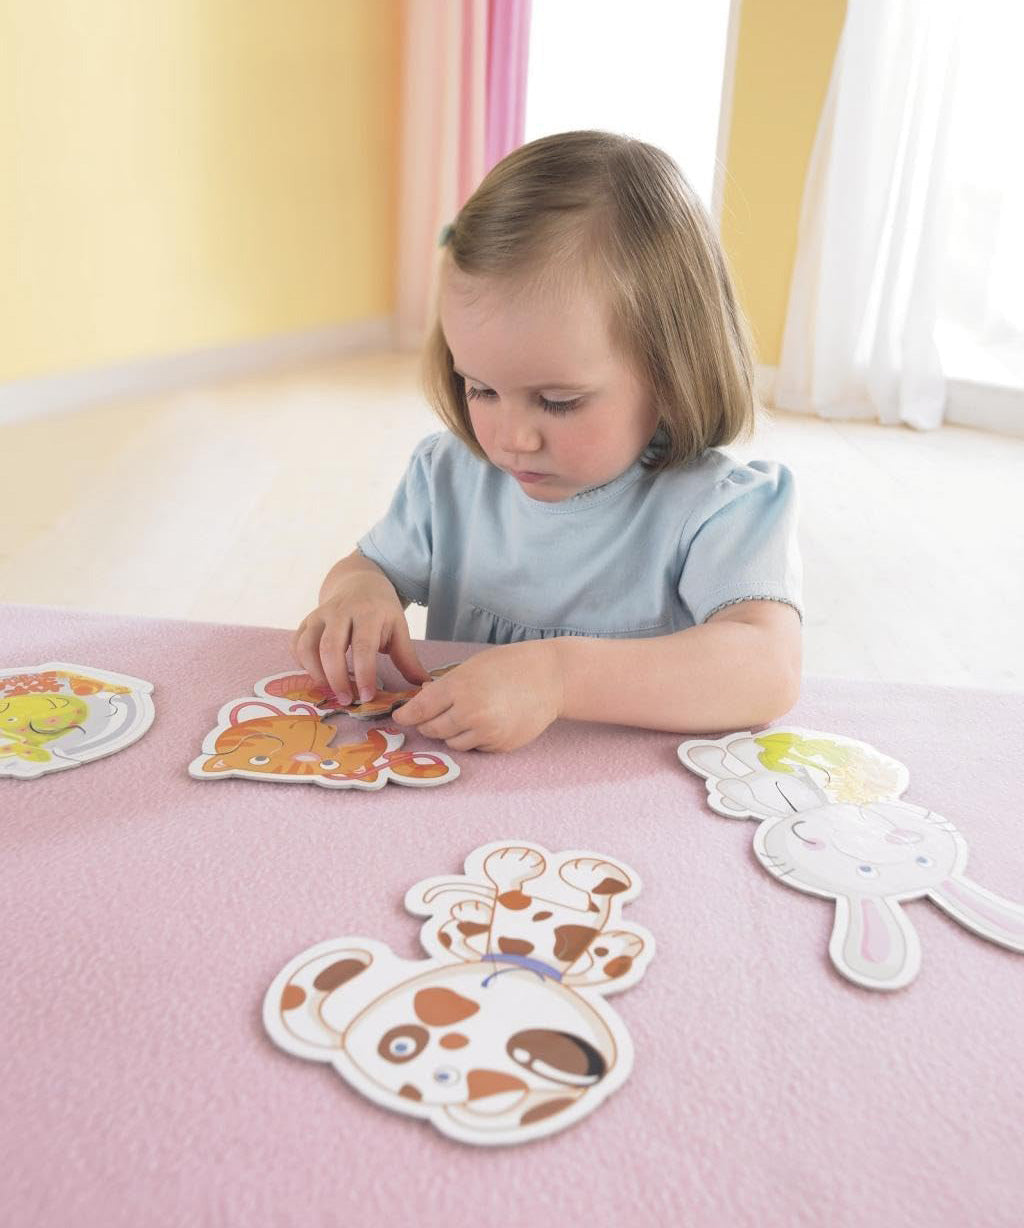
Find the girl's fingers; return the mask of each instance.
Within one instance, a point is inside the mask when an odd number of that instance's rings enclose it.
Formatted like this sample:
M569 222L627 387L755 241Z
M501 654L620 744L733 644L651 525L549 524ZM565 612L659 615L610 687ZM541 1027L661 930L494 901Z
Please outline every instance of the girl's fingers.
M391 718L399 724L419 726L434 719L450 708L453 702L450 692L441 680L427 683L415 697L395 710Z
M377 689L377 658L380 646L383 620L375 617L361 620L354 626L351 640L353 671L360 702L367 702L375 696Z
M325 681L340 704L348 704L352 700L350 679L347 660L347 651L349 646L351 631L351 620L343 619L324 632L319 642L319 656Z
M394 664L408 681L418 685L430 681L430 675L419 660L413 646L405 618L403 614L396 619L387 652Z
M454 708L450 708L440 715L426 722L417 725L417 732L422 735L433 738L445 739L454 738L467 733L465 722L456 715Z
M473 730L469 730L452 737L447 738L446 743L449 748L456 751L469 750L477 748L479 744L479 734Z
M313 621L307 620L300 627L293 638L292 649L293 655L302 668L318 683L325 683L326 681L321 664L319 653L320 640L324 630L324 624L318 620Z

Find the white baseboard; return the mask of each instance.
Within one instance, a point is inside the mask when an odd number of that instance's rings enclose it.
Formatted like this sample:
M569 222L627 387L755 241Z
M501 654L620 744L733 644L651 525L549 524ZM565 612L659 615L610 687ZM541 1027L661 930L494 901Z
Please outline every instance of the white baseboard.
M392 317L380 317L324 327L300 333L273 336L229 345L58 375L0 383L0 424L53 413L66 412L129 397L146 397L232 377L244 377L336 356L391 348L395 339Z
M947 400L944 423L1024 438L1024 390L960 378L948 378L947 383ZM766 364L755 364L755 391L761 403L775 412L784 412L773 405L773 391L777 368Z

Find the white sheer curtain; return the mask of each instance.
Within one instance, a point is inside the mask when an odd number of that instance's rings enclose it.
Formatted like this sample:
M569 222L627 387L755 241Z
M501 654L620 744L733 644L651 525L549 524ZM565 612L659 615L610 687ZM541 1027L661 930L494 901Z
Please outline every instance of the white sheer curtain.
M850 0L807 177L782 351L772 399L777 407L839 418L869 417L926 428L941 423L945 401L945 379L935 339L943 247L951 187L948 177L950 116L956 86L958 41L964 5L956 0Z

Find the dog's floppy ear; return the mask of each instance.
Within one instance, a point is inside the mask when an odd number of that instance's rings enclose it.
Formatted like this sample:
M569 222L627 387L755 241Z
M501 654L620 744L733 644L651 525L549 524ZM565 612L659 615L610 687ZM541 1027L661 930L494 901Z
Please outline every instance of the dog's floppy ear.
M274 979L264 998L263 1011L264 1024L275 1043L294 1055L310 1059L330 1061L341 1048L342 1034L347 1023L374 994L372 982L379 984L380 977L368 974L375 961L380 967L382 951L391 956L389 949L372 940L354 938L332 940L310 948L292 960ZM325 1012L324 1003L331 996L331 1008Z

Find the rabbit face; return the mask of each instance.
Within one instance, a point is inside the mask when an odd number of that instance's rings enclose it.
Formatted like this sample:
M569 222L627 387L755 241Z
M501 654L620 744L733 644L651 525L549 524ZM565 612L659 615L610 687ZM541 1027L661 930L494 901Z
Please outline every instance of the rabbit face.
M756 848L768 870L798 885L827 894L888 896L922 894L954 873L961 855L958 839L945 824L911 807L892 802L868 806L841 804L822 806L766 825L759 831Z
M569 1108L614 1067L617 1054L613 1036L600 1016L581 996L524 969L464 964L439 968L398 985L371 1003L346 1027L343 1003L338 1019L333 1019L330 997L321 1006L323 1021L344 1034L343 1049L360 1074L389 1095L426 1106L441 1106L466 1128L483 1133L526 1125Z

